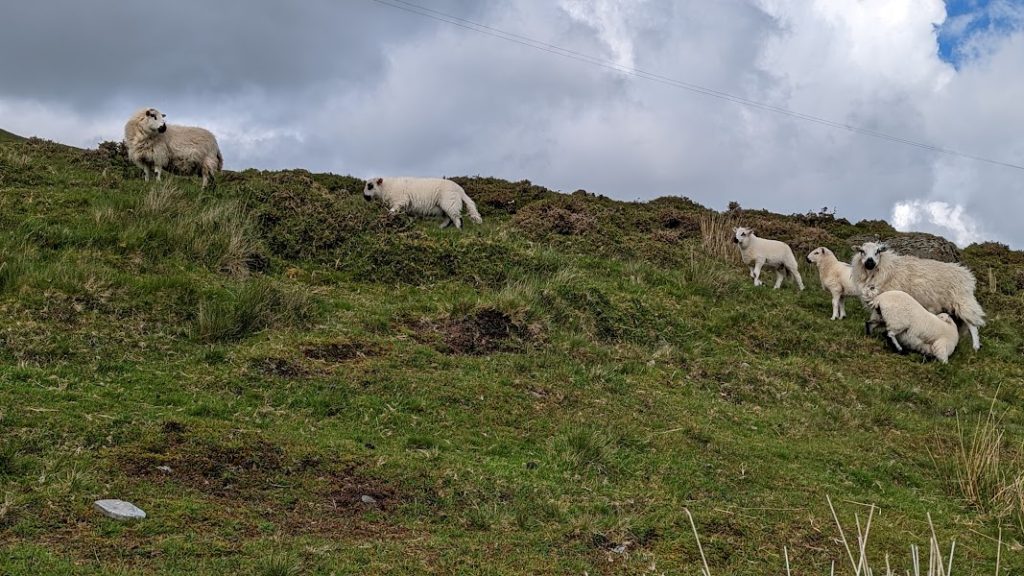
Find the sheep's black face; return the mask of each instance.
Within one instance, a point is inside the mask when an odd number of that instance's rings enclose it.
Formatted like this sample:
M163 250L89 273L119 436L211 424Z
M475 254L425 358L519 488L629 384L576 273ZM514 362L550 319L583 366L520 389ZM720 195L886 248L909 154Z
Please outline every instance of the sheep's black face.
M160 133L165 133L167 128L167 127L165 123L160 125L157 131Z
M363 196L365 201L370 201L373 199L375 186L373 182L370 182L365 185Z
M872 258L868 258L864 260L864 267L869 270L873 270L876 266L876 261Z

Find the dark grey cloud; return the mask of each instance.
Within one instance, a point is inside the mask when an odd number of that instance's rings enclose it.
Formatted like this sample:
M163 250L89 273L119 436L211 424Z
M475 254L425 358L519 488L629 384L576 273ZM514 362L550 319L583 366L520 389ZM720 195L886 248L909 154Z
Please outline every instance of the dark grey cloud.
M137 2L126 0L48 0L44 2L11 2L4 4L4 25L0 40L0 69L4 80L0 93L13 97L58 100L87 111L108 105L112 99L158 101L183 95L208 98L255 90L277 94L283 98L315 88L324 83L369 81L385 69L388 39L407 39L434 26L415 17L396 17L392 10L369 1L304 0L298 3L285 0L178 0L168 3ZM438 2L440 8L476 14L475 2Z

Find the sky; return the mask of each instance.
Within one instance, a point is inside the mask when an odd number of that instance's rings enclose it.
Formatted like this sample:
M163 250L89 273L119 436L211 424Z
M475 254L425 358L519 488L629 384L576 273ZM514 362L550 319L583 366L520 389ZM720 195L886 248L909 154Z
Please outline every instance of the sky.
M582 189L622 200L645 200L667 195L683 196L720 210L730 202L785 213L829 210L852 221L884 218L900 229L938 233L961 245L990 240L1024 249L1024 170L971 159L963 154L1024 167L1024 0L408 0L427 9L457 17L461 27L386 5L410 6L399 0L181 0L160 4L127 0L8 2L0 28L0 129L86 147L122 138L124 121L139 107L158 107L171 123L202 125L216 133L228 168L300 168L359 176L493 176L535 183L566 192ZM767 110L767 106L961 153L945 154ZM763 105L749 106L679 87L694 86ZM620 70L639 70L659 76L661 82ZM550 45L544 50L528 46L524 37ZM573 52L573 59L558 55L552 45ZM487 26L483 35L469 21Z

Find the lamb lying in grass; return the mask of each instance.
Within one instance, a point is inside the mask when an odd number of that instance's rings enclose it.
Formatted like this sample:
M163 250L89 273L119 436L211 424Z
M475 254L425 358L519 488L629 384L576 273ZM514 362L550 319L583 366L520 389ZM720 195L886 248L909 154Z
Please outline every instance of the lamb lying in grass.
M389 212L393 214L402 211L415 215L430 216L442 216L441 228L452 224L461 229L462 225L461 211L464 203L471 220L478 224L483 223L475 204L458 184L450 180L437 178L405 178L379 178L368 180L364 188L364 199L369 201L378 196L389 208Z
M869 305L880 314L885 324L887 333L897 350L902 351L904 346L925 355L936 357L941 363L946 363L958 344L959 334L956 324L947 313L932 314L906 292L894 290L879 293L878 287L870 285L863 290L863 296L869 300Z
M777 278L774 288L778 290L787 274L792 276L800 290L804 288L795 257L789 246L782 242L774 240L760 238L755 235L753 230L742 227L734 228L734 242L738 244L742 260L750 268L750 275L754 280L754 286L761 286L760 275L761 269L766 266L777 271Z
M846 313L843 298L849 296L858 296L859 292L852 279L852 269L851 265L838 260L830 249L821 246L808 254L806 258L807 262L814 264L818 267L820 279L823 288L832 294L832 320L846 318Z

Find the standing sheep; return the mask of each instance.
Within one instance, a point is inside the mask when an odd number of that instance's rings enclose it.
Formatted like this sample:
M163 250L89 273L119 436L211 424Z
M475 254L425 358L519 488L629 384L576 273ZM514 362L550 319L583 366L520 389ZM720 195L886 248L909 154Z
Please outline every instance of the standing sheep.
M898 351L902 351L904 346L926 355L932 356L945 364L957 346L959 334L956 324L947 313L932 314L908 293L897 290L892 290L879 293L877 287L871 285L865 287L863 293L873 311L879 313L885 322L888 336Z
M403 211L416 215L442 217L441 229L453 223L457 229L462 227L461 212L464 204L471 220L478 224L483 223L475 204L458 184L450 180L438 178L379 178L367 180L363 194L365 200L369 201L378 196L389 208L389 213L393 214Z
M733 241L738 244L742 261L750 268L750 275L754 280L754 286L762 286L759 278L762 267L766 266L770 269L776 269L777 279L774 288L778 290L787 274L793 277L800 291L805 289L798 269L797 262L793 253L789 246L782 242L774 240L760 238L755 235L753 230L742 227L734 228L734 236Z
M969 329L975 351L981 347L978 328L985 325L985 313L974 295L976 280L972 273L961 265L897 254L882 243L868 242L856 248L851 264L854 283L861 292L863 301L867 304L869 300L863 293L866 286L873 285L880 292L899 290L907 293L931 313L945 312L965 323ZM872 309L871 318L865 323L865 330L868 335L879 323L880 317L876 309Z
M839 261L831 250L825 247L818 247L807 255L806 261L818 266L820 280L823 288L832 294L832 315L831 320L846 318L844 297L860 295L852 279L852 268L850 264Z
M130 160L144 170L146 182L150 177L151 173L155 172L157 180L161 180L162 171L167 170L182 174L201 174L203 189L223 167L223 159L214 135L209 131L199 127L168 125L164 120L166 115L154 108L146 108L136 112L125 125L124 138Z

